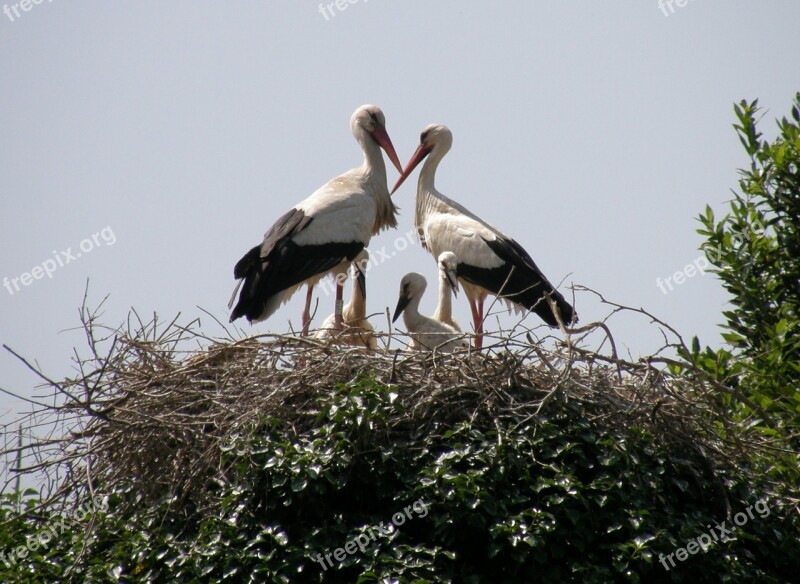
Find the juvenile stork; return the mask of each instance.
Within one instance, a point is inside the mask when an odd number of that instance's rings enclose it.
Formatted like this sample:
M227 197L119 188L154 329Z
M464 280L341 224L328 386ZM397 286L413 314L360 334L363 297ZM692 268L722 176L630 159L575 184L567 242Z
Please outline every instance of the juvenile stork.
M386 170L381 151L382 147L400 173L402 169L386 129L384 114L376 105L364 105L355 110L351 118L351 131L364 152L364 164L331 180L285 214L266 232L263 242L246 253L234 268L234 277L239 281L229 304L230 309L240 288L239 299L230 316L231 322L245 315L249 322L259 322L271 316L304 283L309 285L303 316L303 330L307 331L310 318L311 289L322 277L342 264L346 267L369 242L371 237L386 228L397 227L396 208L391 201L387 186ZM342 281L336 281L335 327L340 330L342 323Z
M453 296L457 296L458 289L457 272L457 258L454 253L447 251L439 255L438 259L439 275L439 301L435 312L432 317L433 319L451 326L457 331L461 331L460 327L454 319L452 315L452 300Z
M444 251L453 251L458 259L457 271L470 305L476 334L474 347L481 349L482 341L485 299L490 293L508 302L518 311L532 310L550 326L557 326L557 321L546 299L548 297L555 301L560 317L565 324L570 324L575 317L573 308L545 277L525 250L516 241L454 201L441 194L435 187L435 176L438 165L452 146L452 133L445 125L435 124L425 127L421 134L420 143L391 192L394 193L420 163L428 157L420 173L416 198L415 223L423 247L436 257Z
M394 323L402 313L406 328L412 340L411 347L418 350L437 350L443 352L451 352L467 346L460 332L450 325L420 314L419 309L420 302L427 286L427 281L421 274L413 272L403 277L401 281L399 298L393 318Z
M363 347L373 350L377 349L377 341L374 335L374 328L366 317L366 284L365 273L367 269L368 253L364 248L352 263L352 295L350 300L344 307L342 312L343 324L343 330L338 331L335 326L335 313L328 316L314 335L316 339L328 339L339 338L345 343L356 346Z

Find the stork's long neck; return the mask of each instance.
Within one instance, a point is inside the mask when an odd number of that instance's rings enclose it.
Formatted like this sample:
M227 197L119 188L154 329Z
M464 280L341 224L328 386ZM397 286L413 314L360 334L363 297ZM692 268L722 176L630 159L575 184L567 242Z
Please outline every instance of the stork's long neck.
M436 320L440 322L449 323L452 319L452 297L447 277L444 270L440 269L439 274L439 299L437 307L433 317Z
M424 226L426 216L431 212L444 210L448 205L449 200L436 190L435 185L435 177L438 167L446 152L435 147L425 162L419 176L415 209L415 225L418 229Z
M343 318L346 323L360 321L366 318L366 304L365 299L361 293L361 289L356 279L353 279L353 292L350 300L343 310Z
M364 160L362 167L364 174L369 180L373 180L386 185L387 180L385 164L380 147L374 139L369 134L362 134L358 140L364 154Z
M386 168L381 148L369 134L362 134L357 137L364 153L364 161L360 170L366 182L366 191L374 198L377 208L376 218L373 227L373 236L385 228L392 228L397 226L397 220L396 215L397 209L392 202L387 185L387 179Z
M419 311L419 307L422 295L421 292L412 297L403 314L404 322L407 330L411 332L415 331L418 327L421 317Z

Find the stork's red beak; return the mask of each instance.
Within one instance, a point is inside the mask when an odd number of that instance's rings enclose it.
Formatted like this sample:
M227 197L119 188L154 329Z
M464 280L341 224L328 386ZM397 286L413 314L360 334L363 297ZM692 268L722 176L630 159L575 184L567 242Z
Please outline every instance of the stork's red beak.
M421 144L414 153L406 166L405 170L401 171L401 175L389 194L393 194L403 183L413 171L424 159L432 150Z
M390 138L384 127L378 125L372 133L372 135L379 145L387 154L390 160L398 171L402 175L403 169Z

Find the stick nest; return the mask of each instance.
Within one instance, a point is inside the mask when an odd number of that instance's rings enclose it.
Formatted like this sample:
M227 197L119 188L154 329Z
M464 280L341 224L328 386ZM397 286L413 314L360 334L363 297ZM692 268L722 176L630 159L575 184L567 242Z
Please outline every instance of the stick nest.
M734 467L755 449L777 448L761 435L732 430L726 397L747 399L670 356L684 343L674 330L642 310L623 307L603 300L613 312L633 311L663 330L665 347L655 356L635 360L620 358L605 320L577 328L560 327L557 337L519 326L485 338L483 351L469 350L453 354L413 352L403 348L402 337L382 336L377 352L295 336L267 335L243 338L212 339L201 334L198 320L184 326L176 322L142 321L134 312L125 326L110 330L97 323L99 310L82 309L81 318L91 356L76 359L78 375L63 381L53 381L21 357L45 382L52 403L40 402L26 420L28 429L47 428L46 436L32 437L22 449L30 462L17 471L45 475L52 492L48 502L63 501L74 489L127 483L135 485L142 504L173 496L201 509L212 487L230 482L229 469L224 466L222 452L235 435L254 431L265 417L280 419L300 435L315 423L320 410L319 399L340 384L367 377L392 388L405 413L391 420L391 440L411 440L422 433L442 431L460 420L476 420L486 424L522 424L555 414L565 402L574 402L594 424L615 428L636 426L652 432L659 440L677 442L702 458L709 468ZM6 446L6 472L10 467L20 448Z

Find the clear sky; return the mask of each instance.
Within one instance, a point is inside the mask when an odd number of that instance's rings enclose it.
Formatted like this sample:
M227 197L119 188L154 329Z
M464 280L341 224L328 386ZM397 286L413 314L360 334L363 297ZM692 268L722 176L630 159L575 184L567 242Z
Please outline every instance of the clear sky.
M53 378L70 373L72 346L83 348L77 313L88 277L91 305L109 295L103 320L113 326L123 321L131 308L169 320L180 311L186 321L199 315L211 335L220 331L198 306L226 321L234 264L284 212L333 176L361 163L361 154L349 131L349 116L358 105L374 102L385 111L388 131L404 164L416 146L421 128L432 121L449 125L455 146L439 168L437 188L518 239L553 283L586 285L621 303L645 307L688 336L716 346L726 295L712 275L695 275L665 294L656 284L699 258L696 215L708 204L721 213L746 159L732 128L732 103L758 97L766 110L765 127L772 133L774 117L786 114L800 82L797 40L798 1L691 0L683 7L651 0L601 2L361 0L320 5L318 1L212 2L206 0L49 2L25 5L0 0L0 101L0 274L11 286L0 288L0 341L39 363ZM371 313L395 306L400 277L417 270L435 282L436 264L417 244L397 252L394 241L413 228L414 175L394 197L401 208L400 229L375 238L370 247L397 253L369 272L368 302ZM655 350L662 339L643 319L620 318L611 322L617 341L635 356ZM36 379L5 351L0 356L0 387L33 396ZM247 333L284 332L300 318L301 294L264 324L243 327ZM583 323L602 317L608 311L583 293L575 301ZM0 422L9 423L26 405L0 396ZM459 296L456 315L465 330L471 324L466 300ZM323 295L317 323L332 311L332 297ZM436 296L429 290L422 311L433 311ZM375 328L386 330L384 319L374 319Z

